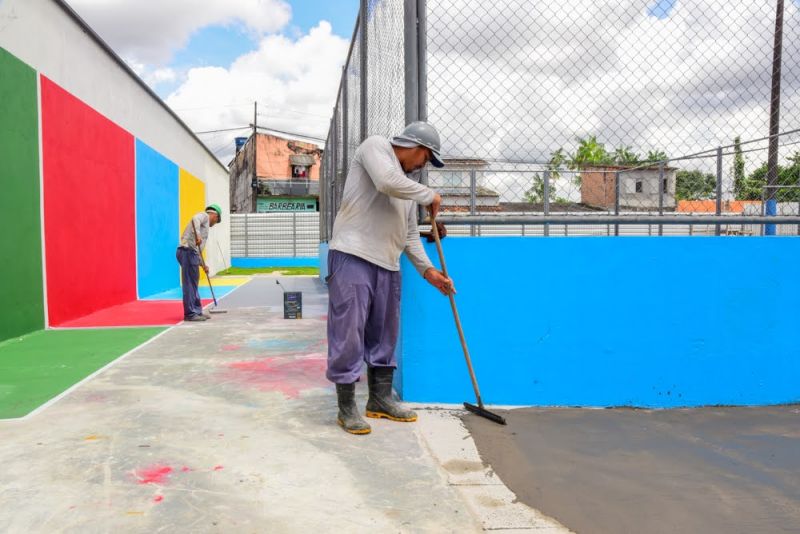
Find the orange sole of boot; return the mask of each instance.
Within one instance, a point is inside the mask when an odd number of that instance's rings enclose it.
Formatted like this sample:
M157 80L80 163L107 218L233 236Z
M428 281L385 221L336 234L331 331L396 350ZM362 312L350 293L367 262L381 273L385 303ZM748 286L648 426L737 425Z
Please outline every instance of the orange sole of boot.
M339 419L340 420L337 420L338 423L346 432L357 435L363 435L371 433L371 429L353 430L347 429L344 425L343 421Z
M369 418L374 418L378 419L383 418L398 422L413 422L417 421L417 415L412 418L397 418L381 412L377 412L367 411L365 415Z

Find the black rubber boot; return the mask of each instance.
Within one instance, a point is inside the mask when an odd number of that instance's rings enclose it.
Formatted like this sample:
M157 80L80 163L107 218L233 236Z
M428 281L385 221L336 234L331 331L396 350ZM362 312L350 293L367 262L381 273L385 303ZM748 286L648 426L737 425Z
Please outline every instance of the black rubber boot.
M368 369L369 397L366 407L366 416L372 418L386 418L394 421L405 422L413 422L417 420L417 415L414 411L404 408L393 399L392 393L393 377L394 369L390 367L372 367Z
M371 427L360 415L356 406L355 399L355 383L351 384L336 384L337 397L339 410L337 419L339 424L346 431L353 434L367 434L371 432Z

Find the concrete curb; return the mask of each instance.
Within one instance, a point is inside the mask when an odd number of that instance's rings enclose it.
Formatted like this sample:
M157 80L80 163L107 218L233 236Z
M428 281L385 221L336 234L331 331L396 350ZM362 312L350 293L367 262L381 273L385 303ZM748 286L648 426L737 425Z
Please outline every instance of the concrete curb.
M448 484L459 492L485 531L499 532L508 531L529 531L545 534L564 534L572 532L555 520L530 507L517 501L515 494L509 490L491 468L484 465L472 438L460 418L466 411L450 408L416 407L419 417L417 430L420 441L439 465Z

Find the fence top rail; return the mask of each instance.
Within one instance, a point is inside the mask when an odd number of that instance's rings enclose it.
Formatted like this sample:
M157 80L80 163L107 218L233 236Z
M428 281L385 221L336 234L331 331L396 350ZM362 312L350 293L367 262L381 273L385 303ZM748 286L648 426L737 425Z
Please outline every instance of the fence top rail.
M534 225L557 224L575 225L600 224L636 225L641 224L665 225L706 224L800 224L800 216L745 216L737 215L682 215L678 216L600 215L577 216L573 215L516 215L512 216L494 215L489 216L479 215L454 216L448 215L438 216L437 221L452 225L502 225L527 224Z

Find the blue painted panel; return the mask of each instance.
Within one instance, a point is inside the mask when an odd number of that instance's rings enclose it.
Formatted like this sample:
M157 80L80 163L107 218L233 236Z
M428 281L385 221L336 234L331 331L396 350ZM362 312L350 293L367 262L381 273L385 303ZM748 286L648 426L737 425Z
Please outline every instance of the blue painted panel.
M456 298L484 401L493 404L670 407L720 404L757 405L800 401L800 346L797 341L797 306L800 301L800 238L663 237L596 238L453 238L443 241L448 265L458 290ZM447 299L437 293L403 260L404 277L400 355L403 399L433 403L472 401L474 396ZM426 246L431 259L436 259L435 247Z
M179 287L154 294L144 298L143 300L183 300L182 289ZM220 286L214 285L214 293L218 300L230 293L241 286ZM199 287L200 299L212 299L211 290L206 286Z
M252 257L233 257L231 266L245 268L270 267L319 267L319 257L266 257L262 258Z
M139 298L144 298L180 286L180 269L175 257L175 253L179 238L178 232L179 222L178 176L179 170L177 166L144 143L136 139L136 208L137 242L137 285Z

